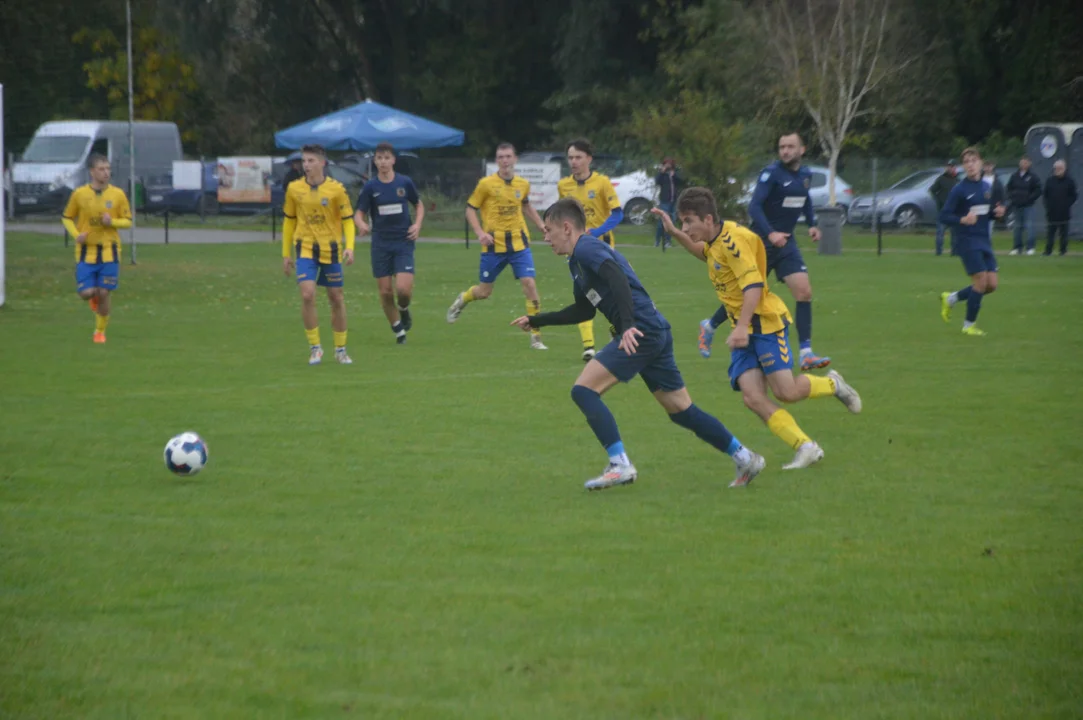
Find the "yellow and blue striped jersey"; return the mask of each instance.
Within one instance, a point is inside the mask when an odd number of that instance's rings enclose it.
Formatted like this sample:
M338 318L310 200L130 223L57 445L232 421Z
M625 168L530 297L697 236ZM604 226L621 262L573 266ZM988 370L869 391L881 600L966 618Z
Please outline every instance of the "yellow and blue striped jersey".
M529 246L529 235L523 212L523 205L529 201L530 182L517 175L507 181L495 173L480 180L467 202L468 205L478 211L482 228L494 237L494 245L489 248L483 248L483 252L505 253L511 251L520 251Z
M573 176L563 177L558 182L558 194L560 198L575 197L582 205L586 214L586 229L590 230L599 227L605 223L612 211L621 207L617 194L608 176L592 172L585 180L579 181ZM615 234L611 231L599 238L613 247L615 243Z
M762 287L762 294L749 328L750 332L757 334L771 334L784 329L792 320L787 307L781 298L771 292L766 282L767 266L765 246L760 237L750 230L733 222L726 221L717 236L704 246L704 255L708 268L708 273L719 299L727 309L731 324L735 324L744 302L744 291L749 288Z
M121 241L117 228L100 224L102 215L107 213L115 220L131 220L131 212L127 197L121 188L109 185L99 192L87 184L73 190L62 217L73 222L79 234L88 233L84 243L77 243L75 249L77 261L93 263L119 262Z
M340 182L329 177L316 186L309 185L306 179L299 179L290 183L286 190L283 212L286 218L295 219L294 243L296 258L316 259L319 263L334 263L340 261L341 250L345 248L343 223L353 221L353 209L345 188Z

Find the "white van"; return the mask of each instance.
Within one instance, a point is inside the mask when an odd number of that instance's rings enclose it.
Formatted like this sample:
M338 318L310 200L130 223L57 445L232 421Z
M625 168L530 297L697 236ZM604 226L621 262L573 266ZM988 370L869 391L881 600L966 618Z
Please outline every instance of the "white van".
M90 181L85 162L91 153L100 153L110 160L112 167L112 183L129 193L129 148L128 123L121 121L53 121L41 125L12 171L14 206L16 213L46 212L61 212L72 190ZM135 170L137 181L148 182L154 177L171 174L173 161L183 159L179 130L174 122L134 122Z

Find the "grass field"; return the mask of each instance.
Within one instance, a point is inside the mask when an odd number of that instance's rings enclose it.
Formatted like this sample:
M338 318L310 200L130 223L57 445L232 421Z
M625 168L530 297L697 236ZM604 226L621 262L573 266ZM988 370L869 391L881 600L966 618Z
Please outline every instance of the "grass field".
M8 304L0 313L0 716L14 718L487 718L542 719L1075 718L1083 715L1083 457L1078 371L1083 335L1072 323L1083 305L1081 259L1002 258L1001 291L987 299L980 324L990 335L971 339L938 318L937 295L965 284L958 261L911 253L808 256L816 293L816 347L863 393L865 413L852 417L833 398L798 405L793 414L828 453L821 465L792 475L779 469L791 456L727 388L725 353L704 361L694 349L696 323L716 307L702 266L685 254L632 246L626 253L675 329L677 357L694 399L768 459L768 470L747 490L729 490L730 461L667 421L640 383L607 395L641 478L634 486L588 495L581 482L602 470L605 458L567 394L581 364L575 328L547 331L548 353L531 352L526 337L506 325L524 306L511 277L501 279L492 301L471 305L454 327L444 323L445 307L476 277L477 251L436 244L419 246L414 330L406 347L393 344L364 262L347 271L353 366L308 367L294 284L281 273L275 246L143 246L138 267L124 266L107 346L91 344L92 315L73 293L70 252L53 236L8 234ZM202 433L212 450L209 468L193 479L178 480L163 468L161 450L170 436L190 428ZM544 305L553 310L570 300L570 282L558 258L539 245L536 256ZM323 339L330 343L329 317L321 303Z

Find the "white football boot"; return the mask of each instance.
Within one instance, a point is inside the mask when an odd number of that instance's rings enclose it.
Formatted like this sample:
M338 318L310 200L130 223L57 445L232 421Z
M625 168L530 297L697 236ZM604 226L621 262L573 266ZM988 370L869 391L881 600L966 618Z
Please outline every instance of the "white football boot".
M589 491L606 489L620 485L630 484L634 482L637 477L637 472L634 466L630 464L622 464L610 463L601 476L588 480L585 484L585 488Z
M530 347L535 350L548 350L547 346L542 342L540 335L531 334L530 343Z
M308 364L311 365L317 365L322 362L323 352L322 347L316 346L311 348L309 361Z
M730 483L729 487L744 487L750 484L759 473L763 471L766 466L766 462L764 458L758 454L749 450L751 457L747 463L737 463L735 479Z
M791 463L784 465L782 469L787 470L801 469L806 468L818 462L824 457L824 453L821 447L815 442L808 442L801 445L798 449Z
M860 396L856 390L846 382L840 374L836 371L832 370L826 376L833 379L836 385L835 395L846 407L852 413L857 414L862 411L862 401Z
M467 305L462 298L461 292L449 308L446 314L446 319L448 323L455 323Z

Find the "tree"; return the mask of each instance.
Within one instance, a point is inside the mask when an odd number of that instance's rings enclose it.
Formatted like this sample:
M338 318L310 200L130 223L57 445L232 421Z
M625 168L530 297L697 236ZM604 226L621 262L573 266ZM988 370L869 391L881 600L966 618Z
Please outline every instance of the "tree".
M835 178L839 156L857 120L865 116L888 112L888 107L871 102L874 97L885 98L884 91L889 84L899 85L924 51L911 41L901 14L891 0L758 0L754 9L763 41L778 89L796 98L813 123L829 158L829 203L835 204Z

